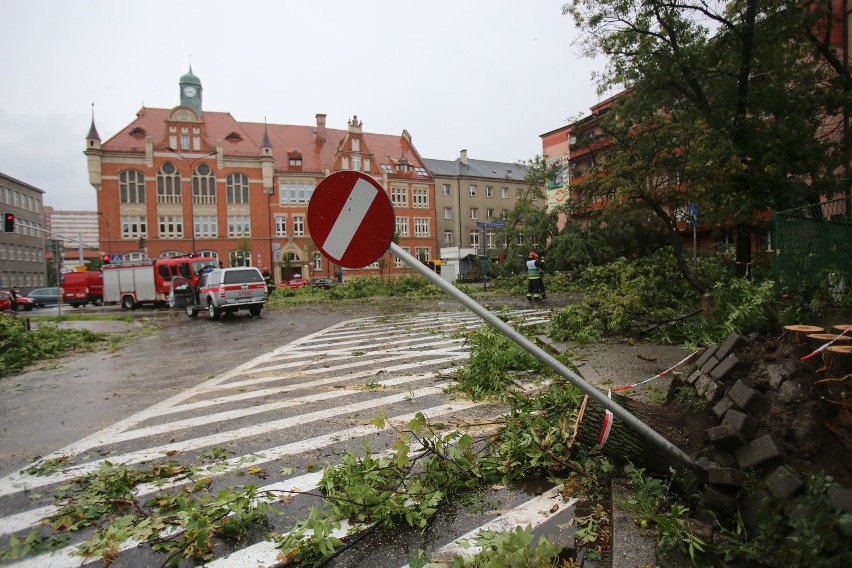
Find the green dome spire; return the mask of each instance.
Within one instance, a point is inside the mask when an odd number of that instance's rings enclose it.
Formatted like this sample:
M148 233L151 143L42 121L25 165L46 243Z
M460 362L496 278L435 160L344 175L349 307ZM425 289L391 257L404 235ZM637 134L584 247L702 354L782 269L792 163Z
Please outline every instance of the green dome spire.
M190 107L194 109L200 117L202 113L202 87L200 79L192 72L192 68L190 63L189 71L181 77L179 82L180 86L180 97L181 105Z

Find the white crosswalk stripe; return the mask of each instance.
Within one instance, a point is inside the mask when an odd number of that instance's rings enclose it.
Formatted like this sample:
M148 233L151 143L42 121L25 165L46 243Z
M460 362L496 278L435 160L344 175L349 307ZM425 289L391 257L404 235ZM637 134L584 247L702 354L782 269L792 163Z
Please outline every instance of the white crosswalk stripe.
M49 494L50 488L98 469L104 462L126 465L198 457L197 452L238 442L248 451L211 464L196 464L196 476L225 476L249 467L297 456L376 434L371 418L386 409L389 420L404 424L421 411L431 418L456 416L483 403L452 399L444 392L453 373L470 355L462 332L481 325L477 316L463 313L353 319L290 343L188 389L43 458L68 458L70 465L53 475L37 476L22 470L0 478L0 500L34 488ZM25 531L56 511L55 506L42 504L27 510L12 511L0 518L0 536ZM74 545L64 550L27 559L11 566L79 566L81 558L69 555ZM145 485L135 488L137 498L191 482L180 480L167 485ZM533 310L521 310L516 313L529 324L545 323L548 314ZM238 558L256 557L257 549L246 549L221 566L240 566ZM284 487L286 479L270 485ZM262 548L269 543L253 545Z

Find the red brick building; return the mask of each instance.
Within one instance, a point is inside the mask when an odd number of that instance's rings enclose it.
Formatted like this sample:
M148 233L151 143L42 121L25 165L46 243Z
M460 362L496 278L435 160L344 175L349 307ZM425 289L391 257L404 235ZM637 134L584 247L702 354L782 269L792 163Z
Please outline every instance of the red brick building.
M89 180L97 192L101 248L130 260L196 253L217 256L225 266L246 265L270 268L277 283L297 273L307 278L333 275L341 269L320 254L307 228L307 206L315 187L329 174L343 170L357 170L369 174L383 186L393 204L400 247L424 261L437 258L434 182L406 130L397 136L365 132L357 116L348 121L346 130L326 128L326 115L317 113L315 126L299 126L239 122L229 113L203 111L201 81L190 71L180 79L180 104L172 109L142 108L127 126L103 143L93 121L86 140ZM344 270L345 275L369 274L397 276L411 271L388 253L380 261L362 269Z

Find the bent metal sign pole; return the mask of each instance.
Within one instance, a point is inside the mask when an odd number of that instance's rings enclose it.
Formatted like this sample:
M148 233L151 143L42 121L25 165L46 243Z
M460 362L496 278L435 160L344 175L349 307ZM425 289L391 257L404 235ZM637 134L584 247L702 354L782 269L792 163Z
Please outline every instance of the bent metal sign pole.
M434 272L392 241L395 225L392 205L381 185L371 177L360 172L344 171L332 174L319 183L310 201L307 218L309 231L321 252L331 260L345 267L354 268L366 266L376 261L389 249L398 258L472 311L484 321L502 333L590 397L639 434L689 468L697 471L703 468L675 445L609 398L605 393L591 385L527 338Z

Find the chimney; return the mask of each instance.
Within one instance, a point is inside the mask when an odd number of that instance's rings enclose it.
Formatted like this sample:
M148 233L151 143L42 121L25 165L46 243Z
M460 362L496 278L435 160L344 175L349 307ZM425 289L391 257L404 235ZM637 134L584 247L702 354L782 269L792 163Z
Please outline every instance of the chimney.
M325 127L326 123L326 114L321 114L317 113L316 116L317 126L317 130L316 134L318 142L324 142L326 139L326 131Z
M468 161L467 150L463 148L460 152L460 161L463 165L467 166L468 165Z

